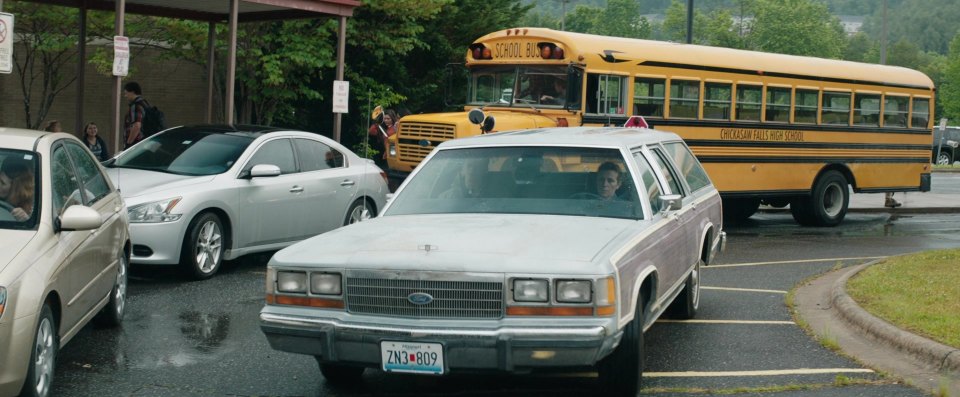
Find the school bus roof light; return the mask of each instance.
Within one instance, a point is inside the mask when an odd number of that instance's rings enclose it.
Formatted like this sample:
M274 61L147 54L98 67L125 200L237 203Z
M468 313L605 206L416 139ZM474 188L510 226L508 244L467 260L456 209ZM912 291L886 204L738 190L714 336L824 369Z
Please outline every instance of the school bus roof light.
M539 43L538 45L540 49L542 59L564 59L564 50L553 43Z
M562 48L556 47L553 52L553 55L554 59L564 59L564 51Z
M484 47L482 50L482 59L492 59L492 52L490 48Z

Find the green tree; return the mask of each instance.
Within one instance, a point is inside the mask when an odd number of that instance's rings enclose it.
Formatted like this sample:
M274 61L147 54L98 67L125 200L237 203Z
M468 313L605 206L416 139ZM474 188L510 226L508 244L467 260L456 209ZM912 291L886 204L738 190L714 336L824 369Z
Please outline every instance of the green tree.
M946 68L943 77L943 82L940 88L940 98L943 108L943 112L942 116L955 120L960 118L960 34L956 34L950 43L949 50L946 61Z
M650 26L648 20L639 18L640 8L636 0L608 0L607 5L599 14L597 21L602 21L602 23L596 23L590 33L598 34L607 36L633 38L646 38L650 36Z
M599 8L578 4L572 12L568 12L565 21L566 30L575 32L586 33L591 33L597 24L597 16L601 12Z
M843 52L845 34L838 18L830 14L824 3L811 0L763 0L757 3L756 15L751 27L750 39L753 48L760 51L828 58L840 58Z
M864 32L858 32L848 38L842 57L841 59L858 62L868 62L873 63L878 62L878 58L871 56L878 53L876 49L877 43L869 38Z
M913 42L923 51L931 51L943 54L947 52L951 40L960 29L960 24L955 23L960 19L960 8L955 0L888 0L887 23L888 29L888 43L895 43L903 39ZM879 41L881 37L883 21L881 8L878 3L874 8L874 13L866 18L862 29L872 38Z
M687 8L686 3L679 0L672 0L666 11L663 23L661 24L659 34L657 38L677 42L685 43L687 34ZM694 9L693 30L693 35L692 39L694 44L710 44L710 35L708 27L710 23L706 17L696 8Z

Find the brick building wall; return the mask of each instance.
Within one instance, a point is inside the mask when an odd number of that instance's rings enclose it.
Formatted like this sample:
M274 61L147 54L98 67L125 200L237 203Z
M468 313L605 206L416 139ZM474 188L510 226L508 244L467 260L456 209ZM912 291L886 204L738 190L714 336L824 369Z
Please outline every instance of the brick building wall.
M207 73L201 65L179 60L161 60L153 51L132 49L130 64L132 73L122 81L136 81L142 86L144 98L164 112L168 127L185 124L201 123L205 121L207 101ZM115 137L112 126L113 77L100 74L88 63L85 75L84 112L84 124L91 121L97 123L102 137L112 149ZM23 128L26 126L20 77L15 68L13 74L0 74L0 126ZM65 132L75 133L77 86L75 81L58 95L41 126L53 119L60 120ZM32 96L32 117L36 121L40 98L40 90L36 89ZM71 77L76 72L74 58L63 71ZM96 48L89 46L87 51L90 55ZM127 100L121 100L125 106Z

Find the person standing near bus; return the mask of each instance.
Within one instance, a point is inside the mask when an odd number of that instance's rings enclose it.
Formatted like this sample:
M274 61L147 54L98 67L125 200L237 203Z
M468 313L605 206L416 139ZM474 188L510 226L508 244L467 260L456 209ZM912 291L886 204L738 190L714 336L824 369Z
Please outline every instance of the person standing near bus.
M388 138L396 133L396 123L398 119L397 113L392 109L388 109L382 113L380 122L373 125L369 128L368 133L371 140L370 146L382 154L375 159L376 164L386 170L387 149L388 147Z

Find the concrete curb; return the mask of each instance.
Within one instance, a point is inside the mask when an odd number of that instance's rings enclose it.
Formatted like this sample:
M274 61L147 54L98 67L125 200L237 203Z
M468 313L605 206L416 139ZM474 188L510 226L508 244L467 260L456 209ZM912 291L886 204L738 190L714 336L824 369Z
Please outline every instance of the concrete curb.
M875 207L869 208L848 208L848 213L879 213L902 214L949 214L960 213L960 207L923 207L907 208L901 207L897 208ZM765 208L761 207L757 212L768 213L790 213L789 208Z
M854 275L866 268L881 261L882 259L866 263L852 268L837 279L833 284L830 291L830 301L842 319L852 326L865 332L872 337L906 353L910 354L928 365L941 371L950 371L960 373L960 350L908 332L894 326L862 309L847 293L845 288L848 280Z

